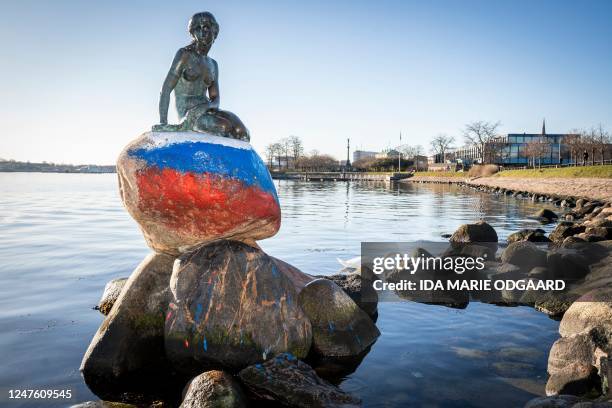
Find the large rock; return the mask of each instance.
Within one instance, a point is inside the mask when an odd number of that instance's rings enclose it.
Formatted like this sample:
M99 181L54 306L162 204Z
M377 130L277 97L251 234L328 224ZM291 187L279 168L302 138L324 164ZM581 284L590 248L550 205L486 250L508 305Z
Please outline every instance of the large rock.
M583 404L583 399L576 396L570 395L554 395L556 396L534 398L527 403L523 408L604 408L609 404L599 406L599 404L594 406L588 405Z
M496 231L487 223L481 220L473 224L463 224L454 232L450 239L451 244L461 244L478 242L483 243L498 243L498 237Z
M550 239L545 236L545 231L541 229L523 229L519 231L509 235L506 242L510 243L519 241L542 242L550 242Z
M164 352L164 319L170 296L169 284L175 257L163 254L152 254L147 256L130 276L114 305L95 335L83 357L80 369L87 384L95 393L102 397L109 396L114 397L117 390L122 388L144 372L163 371L167 365Z
M240 408L248 406L247 400L243 393L241 388L237 381L230 375L222 371L212 370L203 373L193 378L187 385L184 393L185 395L179 408Z
M172 302L167 316L165 329L166 353L177 368L185 372L202 371L203 367L225 367L229 369L239 369L265 360L275 354L288 351L299 357L305 357L310 349L312 337L311 324L297 303L297 290L292 280L283 274L278 262L260 250L236 241L221 241L203 247L178 259L171 277Z
M332 357L346 357L358 355L363 352L376 340L380 333L370 318L343 290L330 280L326 279L316 279L308 284L299 294L299 304L311 322L313 339L313 349L319 354Z
M188 251L198 245L220 239L230 239L249 242L274 236L280 226L280 208L275 188L267 168L248 142L196 132L147 132L129 144L120 155L117 164L121 197L128 211L139 224L150 247L159 252L177 254Z
M554 242L561 243L568 237L581 233L585 231L586 227L582 225L575 224L571 222L564 221L559 223L555 229L549 234L549 238Z
M520 267L524 270L528 271L536 267L542 267L547 265L547 256L546 252L540 249L534 244L532 242L524 241L510 243L501 256L501 260L505 263L513 264Z
M584 295L571 305L564 315L559 327L560 334L564 337L571 336L583 332L592 330L593 328L600 327L609 333L612 333L612 290L609 288L598 288Z
M356 273L342 274L338 274L325 276L326 275L318 275L317 278L323 278L331 280L335 283L363 310L374 320L378 314L377 310L378 298L377 292L373 288L370 281L362 279L361 273Z
M356 407L360 405L360 399L346 393L337 387L318 377L315 371L308 365L286 352L264 363L250 366L240 371L239 376L242 381L254 395L262 399L279 401L283 405L294 407L312 408L335 407Z
M565 279L568 283L579 280L589 273L589 265L592 260L581 251L577 249L569 247L559 247L547 253L547 263L550 274L554 279Z
M112 307L116 301L126 283L128 278L119 278L109 281L105 286L104 291L97 308L104 315L108 315Z
M537 218L543 222L549 223L557 219L558 218L557 214L552 211L553 210L545 209L541 209L533 215L535 216L533 217Z

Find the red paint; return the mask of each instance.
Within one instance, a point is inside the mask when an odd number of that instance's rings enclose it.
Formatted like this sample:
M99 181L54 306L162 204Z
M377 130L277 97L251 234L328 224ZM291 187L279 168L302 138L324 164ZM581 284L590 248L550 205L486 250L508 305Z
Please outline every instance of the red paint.
M252 186L246 186L238 180L224 178L209 174L182 173L175 170L152 167L138 172L137 177L139 193L139 208L143 213L160 222L176 232L200 236L218 236L232 231L253 221L266 220L276 225L277 230L280 226L280 208L274 196Z

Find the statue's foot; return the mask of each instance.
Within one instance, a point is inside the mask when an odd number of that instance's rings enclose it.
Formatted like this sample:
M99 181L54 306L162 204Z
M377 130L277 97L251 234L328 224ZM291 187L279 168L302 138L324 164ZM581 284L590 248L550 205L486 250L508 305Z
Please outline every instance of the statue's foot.
M182 131L183 129L181 125L179 124L157 124L152 126L152 131L159 132L175 132Z

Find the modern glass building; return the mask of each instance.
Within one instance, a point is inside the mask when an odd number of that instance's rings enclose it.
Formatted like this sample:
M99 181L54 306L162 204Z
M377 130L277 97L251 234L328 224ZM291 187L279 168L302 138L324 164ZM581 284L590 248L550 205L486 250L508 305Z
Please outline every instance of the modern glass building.
M454 153L454 159L467 165L486 162L509 166L525 166L533 163L534 155L537 164L545 165L568 164L576 159L571 157L570 150L565 141L577 137L579 135L565 134L547 134L544 121L541 134L513 133L498 137L484 145L484 153L477 147L472 147L457 149ZM538 150L537 154L533 153L534 148ZM483 153L486 160L483 160Z
M497 160L493 160L498 164L511 165L528 165L532 159L528 150L528 143L542 143L542 153L537 157L538 163L545 165L565 163L569 163L569 151L563 144L563 139L568 135L560 134L508 134L500 147L500 151Z

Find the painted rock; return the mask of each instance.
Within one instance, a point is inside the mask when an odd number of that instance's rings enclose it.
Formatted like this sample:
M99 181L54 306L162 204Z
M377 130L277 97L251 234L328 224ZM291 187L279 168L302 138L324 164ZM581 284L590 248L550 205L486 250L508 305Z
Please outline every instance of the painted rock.
M147 132L127 146L119 157L117 165L121 197L130 214L139 223L148 244L155 251L176 254L188 251L198 245L220 239L230 239L249 242L273 236L279 229L281 216L277 194L270 175L262 160L247 142L195 132Z
M220 367L235 370L264 361L279 353L289 352L301 359L305 357L310 349L312 338L311 324L297 302L299 285L296 288L296 281L285 275L287 268L260 250L240 242L223 240L199 248L194 252L180 256L175 263L170 282L170 288L173 298L169 306L165 324L165 344L166 354L176 369L191 374L200 373L208 367Z

